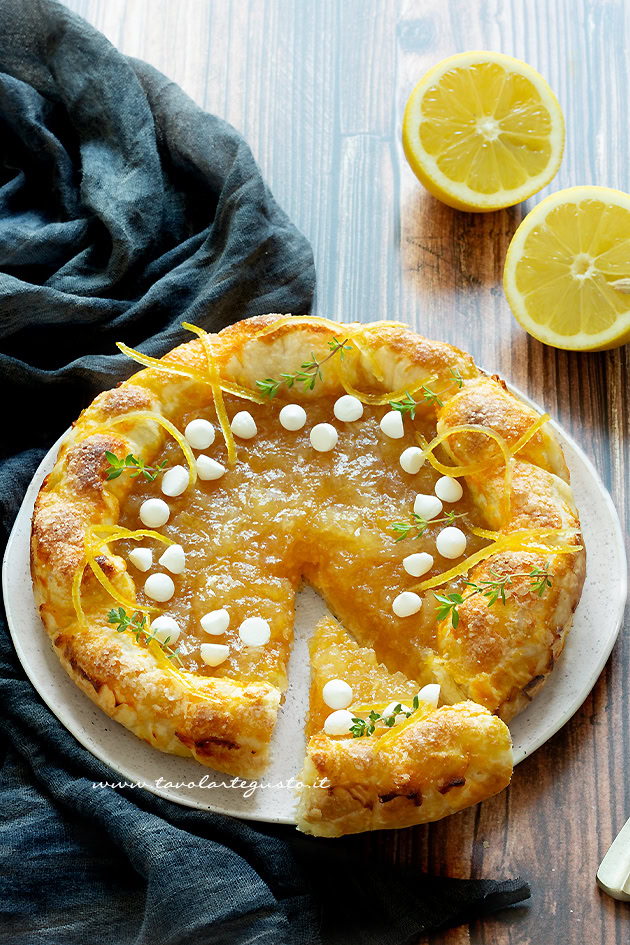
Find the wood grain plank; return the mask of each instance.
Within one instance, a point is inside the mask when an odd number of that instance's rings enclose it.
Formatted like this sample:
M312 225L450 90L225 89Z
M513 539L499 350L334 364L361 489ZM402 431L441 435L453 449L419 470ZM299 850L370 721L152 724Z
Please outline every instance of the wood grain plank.
M626 531L630 532L630 410L628 398L629 347L608 353L580 355L547 348L526 335L511 316L500 282L509 239L526 213L547 193L580 183L598 183L630 191L630 129L627 117L629 14L625 0L326 0L297 4L286 0L71 0L67 3L105 33L123 52L145 59L174 79L202 106L232 122L246 136L277 198L313 244L318 272L319 311L344 319L386 317L408 322L425 334L449 340L470 351L480 364L503 375L551 411L580 442L611 491ZM597 864L630 811L630 792L625 774L630 752L628 724L630 645L623 631L613 655L584 706L555 737L517 768L510 790L478 807L431 826L356 838L352 846L379 863L404 862L437 874L464 877L526 875L533 887L533 903L420 939L433 945L549 945L626 945L630 940L630 909L599 893L593 881ZM519 207L487 215L458 213L438 203L422 189L405 162L399 138L406 97L427 68L445 56L471 48L495 49L526 59L547 78L563 106L567 131L565 157L557 177L542 193Z
M396 122L396 113L393 107L395 74L397 0L345 0L337 5L339 13L338 25L339 47L339 134L346 135L363 133L391 137Z
M574 721L517 770L509 793L507 818L494 799L481 806L479 829L490 836L479 849L479 832L470 852L474 876L521 872L533 881L536 908L518 910L510 927L503 916L472 924L470 942L545 941L592 942L624 941L625 930L616 919L619 910L597 891L592 874L629 808L625 783L611 769L622 770L629 746L619 740L620 718L627 704L626 686L609 685L625 643L623 639L600 682ZM531 204L488 216L458 214L436 204L403 169L401 198L403 273L413 287L406 319L429 321L435 335L441 322L455 334L453 338L492 370L498 370L553 412L580 439L624 509L628 486L626 465L620 454L627 443L627 352L581 355L553 351L526 337L512 319L500 288L500 272L511 233ZM469 10L451 2L446 10L436 3L430 28L424 3L422 24L413 21L417 5L409 4L410 19L399 34L404 40L398 59L401 100L430 64L453 52L469 48L495 48L527 59L548 77L564 105L568 130L569 157L550 189L593 180L628 188L627 170L606 145L610 119L620 105L611 70L602 70L602 51L587 71L575 67L593 52L583 25L596 15L591 4L573 4L561 13L566 32L550 29L550 5L510 4L506 22L505 7L474 6L482 14L471 22ZM431 828L431 843L447 849L450 831L458 829L457 817ZM585 102L593 102L591 82L598 63L597 111L586 129L579 117ZM422 39L427 33L445 41L428 56ZM620 29L620 5L608 13L608 24ZM601 145L579 151L580 134ZM612 704L606 697L610 687L618 695ZM430 941L451 941L448 934ZM571 67L569 76L563 66L565 59ZM557 55L558 38L564 55Z
M393 209L393 176L389 143L376 136L357 134L342 138L338 194L337 243L334 302L330 313L331 317L347 322L396 317L392 302L394 281L398 273L393 253L386 253L386 266L383 259L383 247L394 247L395 225Z

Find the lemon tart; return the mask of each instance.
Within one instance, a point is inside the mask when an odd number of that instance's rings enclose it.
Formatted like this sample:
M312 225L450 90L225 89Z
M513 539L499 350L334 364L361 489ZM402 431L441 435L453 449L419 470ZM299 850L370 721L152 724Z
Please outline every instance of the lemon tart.
M564 456L546 421L512 395L498 378L486 376L466 353L391 322L343 325L322 318L267 315L244 320L212 336L190 325L196 336L158 361L119 345L145 368L114 389L101 393L74 423L37 498L32 527L32 575L39 611L59 659L76 684L111 717L160 750L195 757L200 763L247 778L264 771L277 713L286 689L295 595L304 580L318 590L355 641L392 674L400 674L419 688L440 685L442 718L456 718L477 732L513 716L536 695L560 654L584 581L585 555ZM349 731L329 738L352 744L355 736Z

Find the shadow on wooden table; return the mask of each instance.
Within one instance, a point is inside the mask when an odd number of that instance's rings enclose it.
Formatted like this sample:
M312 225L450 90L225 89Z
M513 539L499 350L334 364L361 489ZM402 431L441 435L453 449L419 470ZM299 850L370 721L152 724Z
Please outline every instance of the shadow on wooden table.
M509 242L528 209L526 204L489 213L468 213L452 209L431 196L424 188L419 188L404 200L401 221L401 263L404 277L412 282L420 292L448 293L501 286L504 262Z
M389 834L385 831L356 839L367 862L386 864L394 856L397 861L415 866L419 872L461 878L525 878L532 886L532 903L501 911L461 927L420 939L417 945L481 945L513 942L541 945L557 941L567 922L591 921L598 910L630 922L630 908L602 896L595 884L595 874L600 861L623 820L613 814L608 771L604 772L596 789L584 775L597 765L594 734L608 725L610 674L609 662L589 697L571 720L543 746L516 768L510 788L480 805L439 822ZM556 859L558 850L572 851L569 859Z

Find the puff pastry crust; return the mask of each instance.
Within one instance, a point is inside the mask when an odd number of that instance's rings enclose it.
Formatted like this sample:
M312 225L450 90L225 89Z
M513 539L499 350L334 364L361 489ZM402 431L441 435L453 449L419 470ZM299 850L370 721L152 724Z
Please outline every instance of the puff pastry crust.
M101 395L84 411L62 443L54 469L44 482L36 503L32 528L32 577L41 617L60 661L75 683L110 716L161 751L193 756L203 764L244 777L256 776L264 769L273 728L286 683L286 664L291 643L293 594L303 578L317 587L345 626L393 672L402 672L421 683L439 681L446 701L461 704L443 708L414 732L403 733L390 772L378 772L378 783L394 791L423 783L424 759L457 753L465 743L473 754L490 727L518 712L542 686L559 654L581 592L586 564L567 469L560 447L547 427L541 428L514 458L510 518L502 521L503 469L465 478L480 524L505 534L523 528L572 528L575 553L549 556L552 587L541 599L520 587L504 607L488 609L478 597L462 606L457 630L442 622L413 647L392 646L392 632L400 644L405 628L378 617L383 601L376 600L358 613L344 574L367 554L359 539L340 533L334 566L323 556L301 560L295 550L290 573L283 575L280 555L273 662L266 672L241 677L208 671L188 673L195 685L187 688L128 633L118 633L106 619L111 602L88 570L82 581L82 599L88 625L78 625L72 599L72 579L84 560L85 531L96 524L114 525L121 521L135 486L129 476L107 481L106 450L121 456L132 453L150 464L163 454L167 435L155 422L135 416L147 410L176 422L202 408L212 420L213 403L208 383L150 367ZM455 369L463 385L450 391L424 417L438 432L464 424L482 424L495 430L513 447L537 416L509 392L500 380L481 373L469 356L450 345L425 339L406 327L379 321L370 325L344 368L344 379L356 388L382 394L426 381L443 386ZM319 361L330 352L329 342L360 327L319 320L285 318L271 314L239 322L209 337L222 380L256 389L256 380L296 369L312 352ZM417 822L417 813L405 798L373 806L373 813L329 810L325 820L368 825L357 829ZM316 768L323 751L327 764L340 772L370 770L378 762L364 754L365 745L315 745L308 755ZM515 550L494 555L472 570L469 580L481 580L493 570L509 574L543 563L546 556ZM450 436L446 448L454 464L483 459L493 447L482 435L470 432ZM123 556L105 551L97 560L115 586L133 600L138 588ZM202 341L195 339L170 351L162 364L208 373ZM337 370L325 370L313 391L289 393L307 407L344 393ZM447 811L455 795L427 792L423 806L433 820ZM458 796L473 804L481 782L488 793L502 779L480 772ZM372 542L366 573L377 566L379 551ZM397 550L389 549L383 564L389 567ZM327 524L331 545L338 534ZM275 330L261 334L279 319Z

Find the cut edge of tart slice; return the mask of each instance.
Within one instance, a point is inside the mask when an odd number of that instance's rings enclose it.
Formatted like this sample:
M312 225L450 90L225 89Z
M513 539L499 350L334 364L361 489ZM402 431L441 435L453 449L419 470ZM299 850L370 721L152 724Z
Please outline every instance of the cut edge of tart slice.
M298 779L300 793L296 817L298 830L317 836L332 837L371 830L403 827L434 821L479 802L501 791L510 781L513 764L511 738L507 726L490 711L469 701L436 708L437 687L427 687L419 692L417 684L400 673L390 674L369 648L360 647L336 621L327 617L320 621L310 642L311 684L308 719L306 725L307 746L304 767ZM331 735L324 730L326 719L335 710L324 702L323 687L334 679L347 683L352 690L347 734Z

